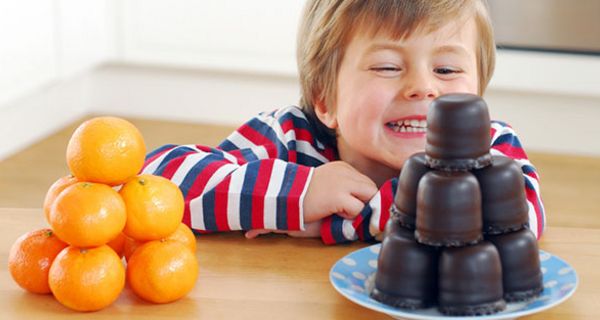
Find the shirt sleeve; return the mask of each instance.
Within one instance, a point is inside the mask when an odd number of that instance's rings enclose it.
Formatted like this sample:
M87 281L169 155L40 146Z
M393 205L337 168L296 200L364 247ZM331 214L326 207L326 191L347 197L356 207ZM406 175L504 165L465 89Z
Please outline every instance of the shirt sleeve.
M359 240L364 241L373 241L384 229L389 216L389 210L393 201L397 186L398 180L394 178L386 182L377 193L365 206L359 215L353 219L344 219L334 214L324 219L321 228L321 238L325 244L336 244ZM514 130L503 122L493 121L491 128L492 139L490 153L494 155L502 155L514 159L521 167L525 181L525 191L529 209L529 227L539 240L545 227L545 212L540 194L539 177L534 166L530 162Z
M252 119L234 132L217 148L194 145L165 145L148 154L142 172L162 176L171 180L181 189L185 202L183 222L197 232L203 232L256 229L304 230L302 203L313 171L310 162L321 163L323 156L317 149L307 147L301 140L302 130L291 125L284 114L272 113L261 115ZM299 158L304 164L298 163Z
M529 208L529 227L539 240L543 233L546 223L546 217L540 191L540 178L535 168L529 160L514 130L508 124L498 121L492 121L491 129L492 139L490 151L492 155L501 155L511 158L517 162L521 168L525 182L525 190Z

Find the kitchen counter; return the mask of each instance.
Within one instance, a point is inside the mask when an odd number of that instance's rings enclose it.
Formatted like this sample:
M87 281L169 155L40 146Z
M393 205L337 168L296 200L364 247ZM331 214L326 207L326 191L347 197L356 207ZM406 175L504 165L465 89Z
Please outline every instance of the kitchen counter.
M78 313L65 308L49 295L37 295L24 292L11 278L7 268L8 253L13 242L23 233L47 226L41 209L22 209L0 208L0 223L2 230L0 237L0 254L2 261L0 268L0 311L2 319L62 319L66 317L92 319L130 319L138 316L147 319L170 318L227 319L390 319L388 316L362 307L349 301L335 291L329 281L329 270L336 261L351 252L369 245L364 243L354 243L349 245L325 246L317 239L295 239L280 235L266 235L253 240L246 240L241 233L236 232L199 236L197 240L198 248L196 253L200 266L200 274L195 289L186 297L171 304L155 305L138 299L127 286L114 304L100 311L91 313ZM577 271L580 283L573 296L558 306L525 318L530 319L600 319L600 229L549 227L540 243L540 248L567 261Z

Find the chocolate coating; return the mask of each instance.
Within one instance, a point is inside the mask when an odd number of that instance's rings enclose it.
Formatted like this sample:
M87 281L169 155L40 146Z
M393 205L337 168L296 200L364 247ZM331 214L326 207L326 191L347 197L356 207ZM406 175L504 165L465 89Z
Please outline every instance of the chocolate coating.
M418 184L423 175L432 170L426 165L425 152L414 154L405 161L399 176L398 185L395 196L394 203L391 209L391 213L397 215L401 224L414 229L415 225L417 194Z
M421 243L436 246L458 246L476 243L482 239L481 196L477 179L470 172L456 172L430 171L422 177L418 187L417 202L417 213L415 237Z
M395 307L412 309L423 308L435 304L437 296L437 290L438 252L435 248L419 244L414 239L412 231L396 224L390 227L387 234L382 243L379 255L374 287L370 294L372 298L381 302Z
M512 159L502 156L493 156L491 165L479 170L473 172L477 178L481 188L482 201L483 229L484 233L489 234L498 234L522 229L528 222L528 206L525 193L524 179L522 171L518 164Z
M503 301L502 272L500 257L495 247L490 243L485 241L476 245L457 248L446 248L442 251L439 262L439 308L442 313L450 315L481 315L494 313L503 310L507 304Z
M426 151L428 164L431 168L451 171L466 170L484 167L490 163L491 159L489 151L491 141L490 132L490 119L488 109L484 100L480 96L469 94L447 94L439 97L432 102L427 116Z
M515 232L486 237L497 249L499 253L503 270L503 277L504 297L508 302L528 300L535 297L541 293L543 289L543 278L539 256L537 241L534 234L526 228Z

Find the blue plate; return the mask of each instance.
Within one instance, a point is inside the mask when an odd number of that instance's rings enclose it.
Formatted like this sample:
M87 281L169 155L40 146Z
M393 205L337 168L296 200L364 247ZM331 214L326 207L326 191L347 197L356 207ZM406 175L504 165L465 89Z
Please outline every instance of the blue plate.
M424 319L428 320L437 319L511 319L539 312L557 305L569 298L574 292L578 283L578 278L574 269L565 261L544 251L540 250L540 258L543 275L544 289L541 295L535 299L525 302L509 303L504 311L492 315L469 317L453 317L443 315L434 308L415 310L399 309L381 303L369 297L367 286L372 286L372 280L377 267L377 260L381 244L377 244L354 251L336 262L330 271L330 281L337 291L350 300L364 307L387 314L395 318L412 319Z

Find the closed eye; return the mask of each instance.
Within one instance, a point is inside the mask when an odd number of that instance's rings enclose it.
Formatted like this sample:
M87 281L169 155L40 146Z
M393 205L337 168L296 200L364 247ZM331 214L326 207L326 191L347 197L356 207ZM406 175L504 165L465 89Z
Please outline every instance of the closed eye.
M458 69L451 68L445 67L440 67L442 68L438 68L434 69L435 72L439 74L446 75L450 74L461 73L462 71Z

